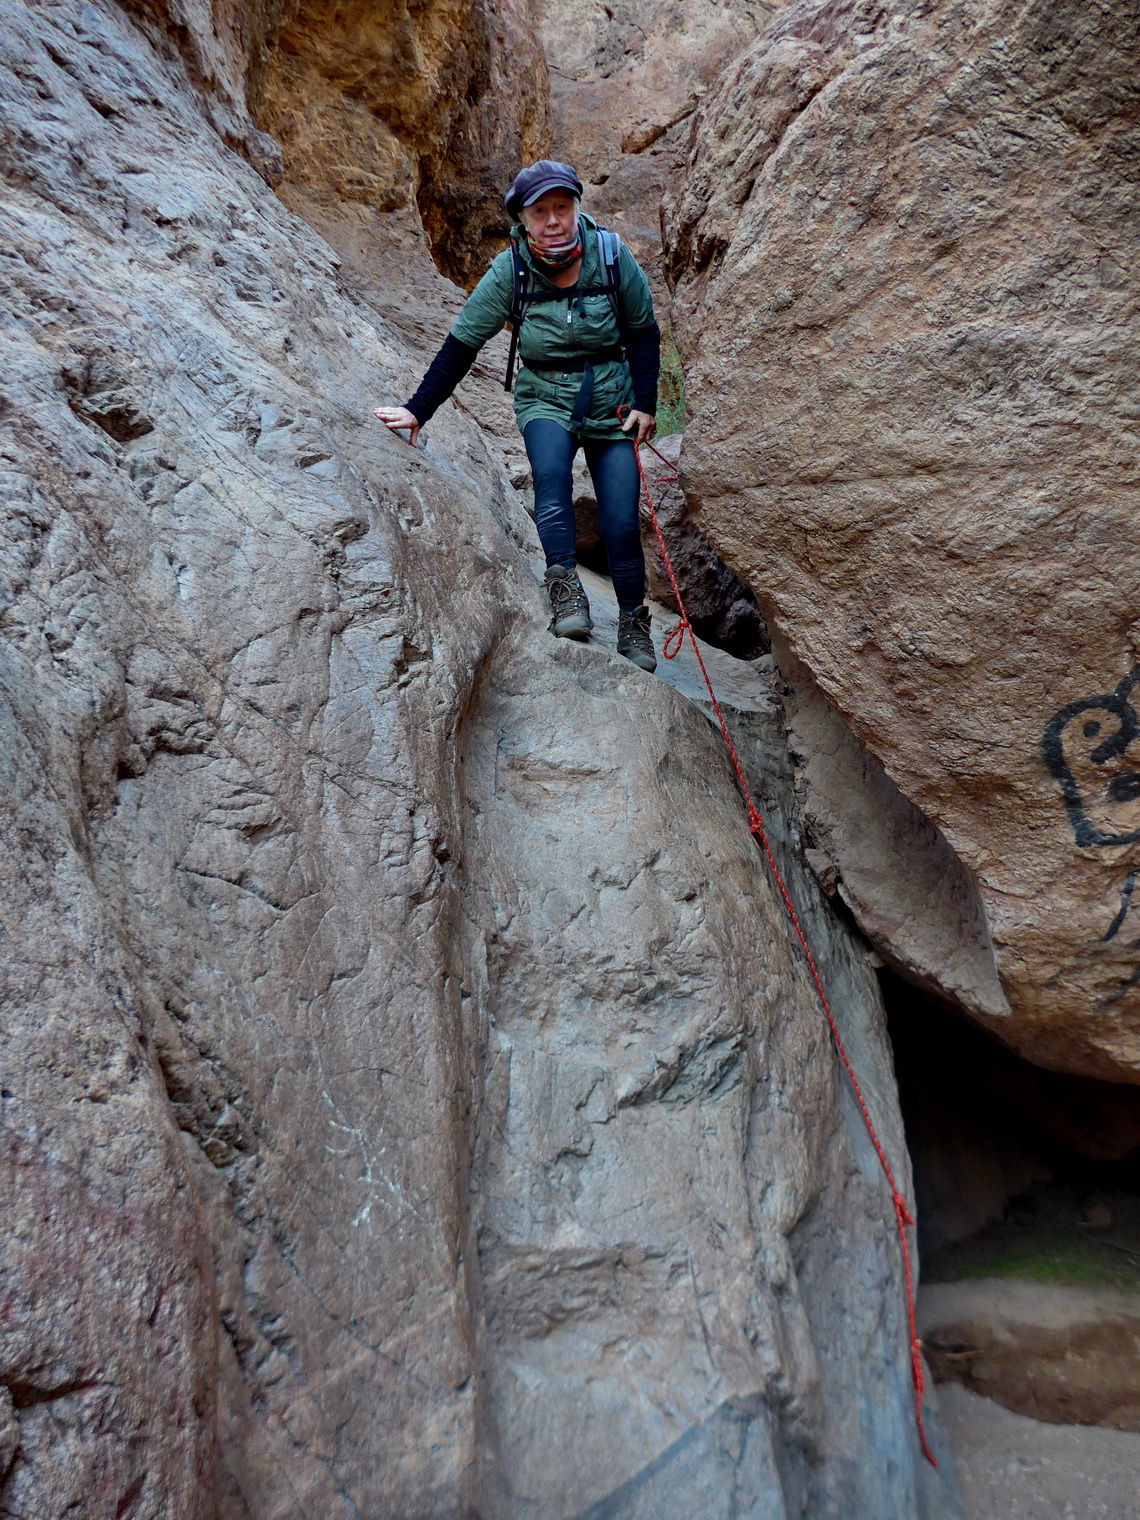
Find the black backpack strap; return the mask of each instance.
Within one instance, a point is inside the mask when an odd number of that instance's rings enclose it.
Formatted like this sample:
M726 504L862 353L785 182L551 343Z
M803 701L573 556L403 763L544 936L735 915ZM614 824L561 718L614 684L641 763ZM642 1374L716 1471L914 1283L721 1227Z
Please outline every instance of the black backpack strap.
M621 244L618 235L599 226L596 230L598 259L603 281L601 285L584 290L576 289L542 291L534 289L531 274L513 238L511 244L512 270L512 293L509 315L512 331L504 388L509 393L513 388L518 354L520 331L526 310L531 304L565 300L580 300L584 295L605 294L609 300L620 335L624 338L620 299L621 282L620 261Z
M618 235L598 225L597 237L598 261L604 275L604 290L609 299L620 334L623 325L622 320L620 298L621 283L620 254L621 244Z
M512 331L504 388L508 393L512 391L517 358L521 325L530 284L530 273L513 238L511 244L512 270L512 293L509 315Z

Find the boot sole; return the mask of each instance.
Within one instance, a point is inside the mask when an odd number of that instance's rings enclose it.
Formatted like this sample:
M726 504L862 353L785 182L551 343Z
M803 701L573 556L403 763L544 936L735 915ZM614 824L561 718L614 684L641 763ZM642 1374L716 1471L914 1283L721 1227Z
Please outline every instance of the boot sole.
M658 663L654 657L619 651L628 660L639 668L651 674L655 672Z
M568 620L554 625L550 630L555 637L579 640L587 640L593 628L592 621L574 620Z

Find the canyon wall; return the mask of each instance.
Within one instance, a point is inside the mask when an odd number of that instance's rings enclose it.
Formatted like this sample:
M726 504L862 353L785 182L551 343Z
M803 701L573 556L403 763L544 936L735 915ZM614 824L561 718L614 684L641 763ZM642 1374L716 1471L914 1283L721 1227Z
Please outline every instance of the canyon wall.
M549 66L554 154L576 165L585 185L587 205L629 244L648 274L658 301L663 295L660 207L667 176L684 146L690 119L721 68L749 44L770 18L777 5L764 0L642 0L535 0L538 33Z
M885 8L865 0L789 5L704 97L666 204L668 260L692 414L681 469L702 523L763 604L792 694L789 707L812 830L867 934L905 974L978 1017L1036 1063L1122 1082L1140 1082L1140 976L1134 884L1140 825L1136 515L1137 190L1140 22L1137 5L951 0Z
M5 190L0 438L6 501L2 558L4 1256L0 1359L0 1498L13 1515L262 1520L769 1517L943 1517L960 1513L932 1399L926 1420L943 1462L936 1472L917 1454L892 1207L715 733L691 696L594 647L548 639L535 538L500 445L511 423L491 364L411 449L373 422L370 407L406 396L461 296L434 268L417 212L446 180L456 121L519 144L542 132L542 109L484 118L506 6L390 6L390 27L349 26L350 11L266 14L2 0L0 134ZM906 1185L905 1154L873 965L805 872L782 718L762 671L739 665L731 717L887 1147ZM369 93L397 25L431 87L391 121ZM363 191L317 168L371 133ZM338 252L283 200L323 206ZM449 67L473 92L457 115Z
M544 58L531 22L529 0L435 0L415 7L402 0L344 5L322 0L299 0L273 34L274 47L261 46L251 69L250 105L257 122L281 145L284 187L330 208L354 205L382 213L410 207L427 232L440 268L455 279L472 284L500 248L509 223L501 198L520 165L543 155L550 135L549 83Z

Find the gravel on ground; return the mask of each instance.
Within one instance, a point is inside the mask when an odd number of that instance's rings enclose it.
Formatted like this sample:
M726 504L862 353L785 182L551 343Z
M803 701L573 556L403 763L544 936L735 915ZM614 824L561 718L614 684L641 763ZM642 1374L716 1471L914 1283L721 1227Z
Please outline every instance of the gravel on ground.
M1049 1424L1018 1415L955 1384L943 1384L938 1391L943 1418L959 1468L968 1520L1140 1520L1140 1434L1097 1427Z

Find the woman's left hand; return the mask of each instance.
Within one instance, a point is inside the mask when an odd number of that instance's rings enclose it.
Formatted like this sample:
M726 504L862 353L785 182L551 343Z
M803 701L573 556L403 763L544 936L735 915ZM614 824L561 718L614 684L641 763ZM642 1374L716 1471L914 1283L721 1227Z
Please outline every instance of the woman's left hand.
M655 433L656 425L654 416L631 408L622 423L622 430L627 433L636 427L635 443L639 446L652 440Z

